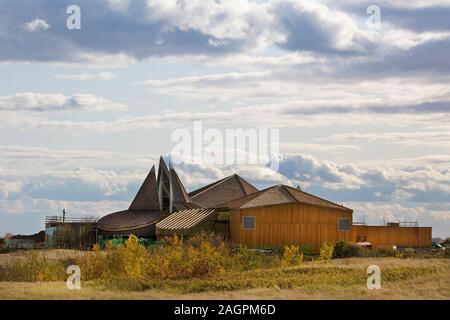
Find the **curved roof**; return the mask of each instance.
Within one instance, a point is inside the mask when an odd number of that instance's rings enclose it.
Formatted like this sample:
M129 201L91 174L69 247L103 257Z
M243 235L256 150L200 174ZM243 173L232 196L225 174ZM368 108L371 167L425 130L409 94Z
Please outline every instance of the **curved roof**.
M97 225L100 230L107 231L113 231L117 232L136 229L147 227L152 225L156 223L162 219L164 215L160 210L125 210L106 215L99 220Z

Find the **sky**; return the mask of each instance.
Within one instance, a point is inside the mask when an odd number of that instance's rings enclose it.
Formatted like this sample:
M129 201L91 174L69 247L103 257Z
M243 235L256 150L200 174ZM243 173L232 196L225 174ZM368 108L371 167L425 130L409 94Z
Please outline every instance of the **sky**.
M300 187L306 191L342 204L354 210L354 219L374 224L392 221L418 221L420 226L432 226L434 237L450 237L450 0L387 1L343 0L338 1L284 0L262 1L240 0L215 1L199 0L0 0L0 236L7 232L29 234L43 229L45 215L59 215L65 207L68 216L101 216L127 207L153 164L163 155L171 160L175 143L170 137L176 129L194 130L194 121L202 121L204 127L221 130L238 129L279 129L279 168L275 170L263 164L223 165L183 162L175 166L185 186L191 190L236 172L260 188L282 183ZM67 9L71 4L80 8L80 29L68 28L68 19L75 17Z

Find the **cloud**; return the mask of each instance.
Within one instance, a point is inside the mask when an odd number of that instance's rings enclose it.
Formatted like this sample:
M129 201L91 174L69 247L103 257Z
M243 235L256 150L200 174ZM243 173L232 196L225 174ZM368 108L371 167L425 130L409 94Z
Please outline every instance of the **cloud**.
M425 1L406 1L360 0L356 1L348 0L336 2L328 0L325 4L337 7L344 11L348 12L349 14L363 18L367 18L366 10L369 5L378 5L380 8L382 26L387 24L390 26L422 32L422 31L439 30L450 30L450 23L448 19L450 12L450 4L447 0Z
M40 19L36 19L26 23L24 26L25 29L30 32L34 32L40 30L46 30L50 28L50 25L44 20Z
M418 161L416 166L394 161L388 165L384 163L374 165L340 164L301 154L284 154L280 160L280 170L276 172L263 165L209 165L205 163L178 162L175 166L184 184L191 190L237 172L261 189L279 183L301 186L303 190L345 205L355 210L356 217L364 216L369 222L378 223L383 219L404 219L405 214L408 219L418 220L422 225L431 224L435 225L437 221L450 221L450 211L448 205L450 194L450 168L447 161L437 162L432 157ZM120 203L122 209L127 207L152 165L157 163L157 156L139 155L130 155L125 153L75 150L59 150L13 146L1 146L0 150L3 156L0 162L0 187L1 207L6 214L17 215L33 212L43 216L42 203L56 205L52 210L58 211L69 203L76 215L89 213L98 216L108 213L109 207L102 211L96 210L104 204ZM168 160L177 155L168 155ZM75 164L84 165L74 168Z
M440 130L438 131L412 131L396 132L367 132L361 133L355 132L334 134L326 138L317 139L320 141L331 143L336 142L351 141L355 142L356 141L367 143L368 142L384 142L392 144L396 144L414 147L420 146L427 147L435 147L441 149L450 149L450 132Z
M22 10L21 5L4 2L0 3L0 18L5 28L1 34L0 49L0 60L9 61L72 62L89 62L91 56L109 56L121 54L130 59L141 60L153 56L193 54L221 55L233 52L254 48L271 39L273 32L264 25L270 24L271 17L261 5L245 0L212 2L206 2L198 0L166 1L150 1L132 0L125 2L104 0L95 2L84 0L77 2L82 11L82 29L73 31L66 28L65 23L68 16L64 9L73 3L68 0L59 1L57 5L51 0L33 2L17 0L27 4L27 10ZM29 12L39 13L52 28L43 33L25 34L16 28L17 21L29 21Z
M331 3L306 0L299 1L287 0L272 1L268 3L245 0L228 1L172 0L89 1L85 0L77 2L82 10L82 29L74 31L65 27L67 16L64 9L72 3L68 0L61 1L55 6L52 0L33 2L16 0L27 4L28 11L21 10L21 6L6 2L0 3L0 19L4 30L0 35L0 61L32 61L62 63L84 63L106 65L105 60L114 62L114 57L120 57L119 65L155 57L206 56L211 58L244 53L250 53L274 47L290 52L312 52L319 55L346 58L353 55L368 58L383 58L388 53L395 56L395 50L409 48L447 37L440 26L418 31L388 23L380 34L361 26L361 17L354 14L361 8L354 8L354 3L337 6ZM22 21L31 31L39 30L51 25L45 32L23 32L17 26L17 21ZM433 19L424 15L423 24L432 24ZM30 16L30 11L43 17L36 19ZM439 3L432 9L438 12ZM388 6L391 13L395 6ZM432 53L427 46L426 51Z
M177 161L177 169L188 187L193 188L236 172L241 173L260 186L265 187L275 183L300 184L303 188L336 201L386 201L407 200L413 202L446 202L450 196L450 168L446 162L438 163L431 159L421 165L413 166L399 162L389 166L382 164L367 166L352 164L340 164L315 158L309 155L293 154L284 154L279 161L279 171L276 172L263 165L214 165L185 161ZM29 197L57 200L85 201L120 200L131 197L148 171L157 161L157 156L135 155L131 156L124 153L100 152L73 150L57 150L3 145L0 149L3 155L0 167L6 165L9 169L0 169L1 192L3 199L14 199L25 193ZM29 167L32 162L31 171L22 169Z
M35 199L62 200L69 201L81 201L126 200L131 199L145 176L145 172L138 173L134 172L130 172L118 174L113 171L99 170L81 167L74 170L63 170L65 171L47 169L41 172L22 172L15 170L2 170L0 173L0 184L2 188L0 195L4 199L19 199L25 196Z
M108 72L102 72L98 73L92 73L72 74L65 74L55 75L55 79L72 80L82 81L93 80L112 80L117 78L117 77L114 73Z
M336 201L375 201L373 202L399 200L399 195L408 195L407 199L412 202L447 202L450 196L450 172L447 167L417 166L394 167L381 165L373 166L340 165L329 161L319 160L311 156L297 155L285 155L280 161L280 173L287 177L294 183L304 184L310 190Z
M305 116L320 114L404 114L419 115L448 113L450 102L450 87L445 79L436 79L432 80L426 77L418 78L414 76L402 77L390 77L382 81L369 79L342 79L335 73L325 74L319 70L309 68L310 64L318 64L299 57L283 57L285 58L261 60L260 68L250 71L207 74L176 77L165 79L151 79L137 83L154 93L205 101L211 106L227 108L235 106L234 110L247 108L248 112L257 111L266 111L272 118L274 113L280 115L286 115L301 114Z
M356 22L348 15L344 12L332 10L324 4L311 1L292 1L275 1L271 7L271 10L276 18L278 23L284 32L285 40L278 43L284 48L288 50L299 51L303 50L308 51L315 51L328 53L363 54L372 52L376 47L369 35L360 30Z
M126 105L122 103L111 102L107 99L90 94L76 94L71 96L67 96L57 93L42 93L24 92L8 96L0 96L0 111L11 111L52 112L75 111L91 111L95 112L112 111L123 111L127 109Z
M20 199L10 200L4 200L0 201L0 218L2 222L0 226L0 235L10 232L14 234L33 234L44 229L45 216L61 215L64 207L68 217L93 217L98 218L105 214L121 210L129 206L129 201L95 201L91 202L69 201L65 201L41 199L36 199L24 197Z
M406 221L410 222L415 221L419 223L419 226L432 226L433 236L436 237L448 237L448 231L450 227L450 211L447 204L441 204L435 205L427 203L418 204L416 203L407 203L403 204L388 202L370 203L372 202L353 202L346 204L354 210L354 221L364 221L370 225L382 225L387 222L401 222Z

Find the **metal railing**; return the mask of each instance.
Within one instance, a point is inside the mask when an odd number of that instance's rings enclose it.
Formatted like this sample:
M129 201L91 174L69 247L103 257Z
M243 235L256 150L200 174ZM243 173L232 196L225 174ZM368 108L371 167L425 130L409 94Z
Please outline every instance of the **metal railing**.
M95 223L99 220L98 219L93 217L67 217L63 218L62 216L46 216L45 221L46 224L59 223Z
M403 221L405 222L399 222L399 226L402 227L418 227L419 225L417 221L413 221L409 222L407 221Z
M419 223L416 221L404 221L392 223L392 222L389 223L373 224L368 225L365 221L353 221L352 225L357 226L382 226L401 227L419 227Z

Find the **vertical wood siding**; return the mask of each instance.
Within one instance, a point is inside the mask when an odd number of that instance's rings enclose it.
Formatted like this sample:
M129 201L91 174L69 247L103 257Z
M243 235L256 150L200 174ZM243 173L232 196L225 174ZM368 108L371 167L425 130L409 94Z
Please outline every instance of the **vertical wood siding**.
M370 242L374 247L385 246L411 247L418 248L430 247L432 243L432 227L399 227L377 226L353 226L352 230L353 236L353 242L356 242L359 237L365 237L365 241Z
M301 204L284 204L286 205L270 206L237 210L230 213L230 238L233 244L244 244L257 247L280 247L291 244L309 246L313 252L317 252L325 241L329 244L334 244L338 241L356 242L357 236L366 236L366 241L371 242L374 247L382 246L425 247L431 247L431 227L396 227L374 226L352 226L352 213L337 209ZM242 216L255 216L255 228L249 230L242 227ZM350 218L350 231L338 231L338 218Z
M352 213L337 209L300 204L285 204L287 205L270 206L255 208L243 209L231 212L230 217L230 238L233 244L246 244L251 246L274 247L280 247L286 244L306 245L310 247L312 251L317 252L325 241L329 244L333 244L338 240L348 241L352 241ZM242 216L255 216L255 229L248 230L242 228ZM346 218L350 220L350 231L338 231L338 218Z

